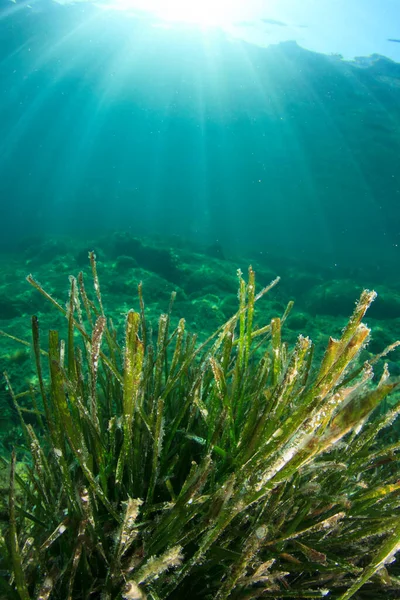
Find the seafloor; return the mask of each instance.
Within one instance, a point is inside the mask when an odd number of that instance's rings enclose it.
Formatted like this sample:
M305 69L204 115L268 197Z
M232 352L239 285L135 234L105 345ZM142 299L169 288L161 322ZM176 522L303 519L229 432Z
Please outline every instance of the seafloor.
M218 243L205 247L180 238L158 239L140 238L121 232L88 241L71 237L25 239L11 254L0 254L0 330L24 340L30 341L30 316L38 315L42 334L42 344L46 345L46 332L51 328L60 329L65 336L66 320L41 294L27 283L26 277L29 273L64 307L68 296L69 276L83 271L86 276L86 287L92 292L88 251L94 250L97 257L101 291L106 312L123 338L123 317L130 308L138 309L137 284L142 281L147 320L156 331L158 315L168 310L172 290L177 292L172 315L172 326L183 316L189 331L196 333L201 342L237 311L237 269L241 268L245 277L248 266L253 264L259 289L279 275L282 281L267 295L260 300L256 317L258 325L266 325L272 317L282 315L289 300L296 302L285 324L285 340L292 346L298 334L308 335L316 345L316 359L320 357L330 335L337 336L351 314L362 289L366 287L377 289L378 297L365 320L372 330L371 340L360 360L366 359L370 353L379 353L389 344L400 338L400 283L390 278L390 272L370 272L368 268L324 268L310 262L284 259L271 255L228 256ZM7 371L16 393L23 391L36 382L31 349L0 335L1 372ZM17 418L3 381L0 390L0 453L8 454L21 435ZM400 349L387 356L390 373L400 375Z

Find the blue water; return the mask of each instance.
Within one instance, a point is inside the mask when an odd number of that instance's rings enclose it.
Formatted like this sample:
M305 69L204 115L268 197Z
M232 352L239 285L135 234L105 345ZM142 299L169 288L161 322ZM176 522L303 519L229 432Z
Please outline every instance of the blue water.
M53 2L39 2L29 5L6 2L0 22L0 215L2 226L2 247L11 248L26 236L62 234L86 236L124 230L140 235L173 234L211 244L218 240L226 251L249 251L315 260L327 265L371 265L371 270L397 265L400 240L400 65L393 58L376 54L351 61L328 53L316 52L289 40L263 46L230 36L222 28L202 28L192 24L166 24L154 16L102 10L87 3L62 6ZM396 39L396 31L388 15L387 38ZM397 52L400 43L384 41ZM363 37L361 20L358 33Z

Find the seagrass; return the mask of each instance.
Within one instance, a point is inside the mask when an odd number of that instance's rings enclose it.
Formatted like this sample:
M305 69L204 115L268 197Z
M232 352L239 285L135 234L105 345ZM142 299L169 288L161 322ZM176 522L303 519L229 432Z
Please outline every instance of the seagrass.
M167 312L160 316L157 334L153 335L146 313L141 283L138 287L138 311L130 310L126 316L124 334L117 332L103 304L95 256L90 253L94 293L88 291L82 274L70 278L70 294L65 308L47 293L31 275L27 281L66 317L65 339L55 330L48 332L48 351L43 350L38 318L32 317L32 342L11 338L32 347L38 383L29 390L37 425L26 424L19 400L6 373L7 388L21 421L26 446L1 463L10 470L9 519L1 541L0 583L4 598L50 600L120 600L296 598L395 598L400 592L400 577L394 559L400 545L399 442L384 434L392 429L400 410L396 392L399 382L391 378L386 364L380 368L383 357L397 346L396 342L379 355L360 362L360 353L368 342L370 331L362 320L376 293L364 290L339 340L330 338L321 364L315 365L312 340L300 335L293 349L286 344L283 325L294 303L266 325L256 305L280 279L256 293L255 273L250 266L247 283L239 270L238 312L201 345L187 330L184 318L170 331L174 294ZM393 398L385 411L382 403L391 393ZM382 374L376 382L373 369L378 367Z

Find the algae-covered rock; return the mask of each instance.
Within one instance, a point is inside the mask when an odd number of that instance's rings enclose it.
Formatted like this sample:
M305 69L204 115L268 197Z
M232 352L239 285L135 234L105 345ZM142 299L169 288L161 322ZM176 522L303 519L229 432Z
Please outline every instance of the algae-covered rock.
M131 269L136 267L138 266L137 261L134 257L131 256L121 255L119 256L118 256L115 262L115 268L118 273L125 273L127 269Z
M306 331L310 331L309 322L310 318L307 314L294 311L296 312L292 313L289 318L286 326L293 331L299 332Z
M371 308L370 315L371 317L382 320L389 319L395 319L400 318L400 293L394 290L391 290L384 286L381 290L378 290L378 298Z
M186 277L184 283L184 287L188 294L198 295L200 294L204 295L205 290L209 293L221 294L221 292L233 294L237 292L237 278L232 274L226 271L216 260L211 263L203 264L194 269L186 271Z
M11 299L2 292L0 295L0 320L8 320L17 317L20 313L20 308L19 304L15 300Z
M306 308L311 314L328 315L341 315L345 316L352 312L354 305L354 298L358 296L361 290L360 286L351 280L334 280L327 281L322 284L312 287L309 292L305 295L304 300Z
M50 237L42 240L33 240L25 245L24 253L27 263L37 266L39 265L48 263L52 261L57 257L64 258L70 255L70 246L65 238ZM87 254L86 256L86 263L87 261Z
M203 297L192 300L191 305L192 306L191 315L194 328L198 331L199 330L205 332L210 333L224 323L225 319L224 313L219 306L220 302L218 297L212 294L208 294Z
M182 273L179 267L178 258L171 248L164 246L157 246L147 242L147 243L127 233L123 233L114 234L108 245L108 252L110 257L116 259L122 256L126 257L125 262L128 257L135 260L138 266L158 274L159 275L170 282L179 283L182 278Z

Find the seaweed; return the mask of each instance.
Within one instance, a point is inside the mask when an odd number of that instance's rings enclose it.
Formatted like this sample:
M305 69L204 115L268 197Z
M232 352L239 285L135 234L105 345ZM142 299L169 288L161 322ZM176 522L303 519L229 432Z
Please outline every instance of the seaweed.
M239 304L237 312L201 345L187 330L184 319L170 332L173 293L168 311L160 317L156 336L147 324L141 283L138 287L139 310L127 312L123 342L103 306L95 256L90 253L94 290L89 294L82 274L70 278L70 294L65 308L47 293L31 275L27 281L67 319L65 336L50 330L47 351L42 348L38 318L32 317L32 347L37 373L37 389L30 389L37 426L27 423L19 402L23 394L15 394L6 373L7 388L21 423L25 444L1 463L10 473L7 525L1 538L0 585L8 598L57 600L170 599L336 598L387 598L400 592L400 578L393 562L400 545L398 458L400 441L386 441L381 432L391 428L400 411L395 392L386 410L383 401L398 388L400 382L391 378L386 364L378 382L374 381L373 368L388 352L362 362L359 356L371 333L362 320L376 293L364 290L339 340L330 338L321 365L314 365L312 340L301 335L291 351L284 341L284 324L292 303L282 316L261 324L256 304L278 283L278 278L257 293L254 270L250 267L247 282L238 270Z

